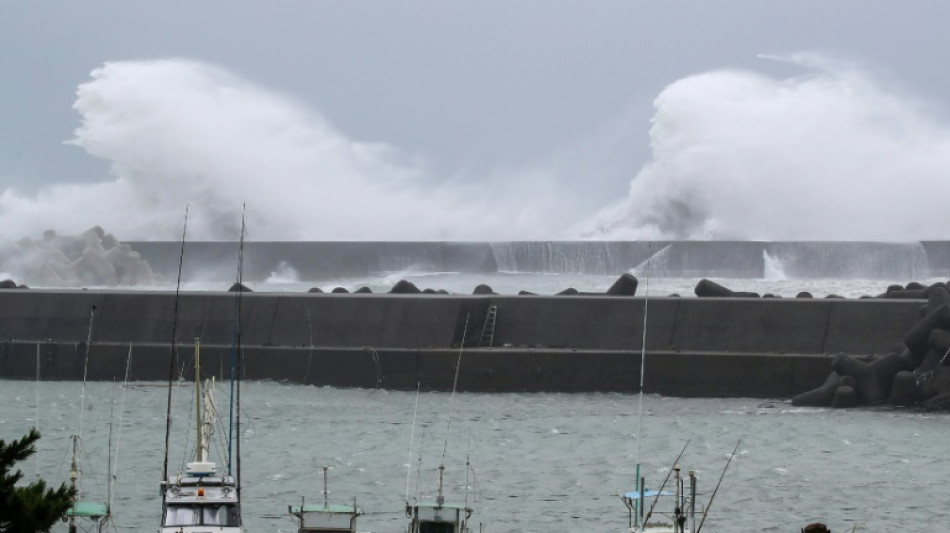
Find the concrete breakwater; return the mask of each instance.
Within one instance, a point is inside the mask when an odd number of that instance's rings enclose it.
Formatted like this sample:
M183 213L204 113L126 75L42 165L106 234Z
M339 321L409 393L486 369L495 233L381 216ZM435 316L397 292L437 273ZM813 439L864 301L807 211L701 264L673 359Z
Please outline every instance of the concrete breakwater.
M0 292L0 377L34 379L39 365L41 379L82 379L88 336L88 377L94 380L123 379L127 354L132 347L132 380L164 380L168 378L173 324L177 306L176 340L180 356L178 373L189 376L193 339L200 338L204 371L226 376L234 342L236 309L240 303L245 374L248 379L271 379L332 386L402 389L450 390L460 346L464 346L458 385L460 390L494 392L551 391L567 392L636 391L639 379L644 299L597 295L549 296L241 293L187 292L177 299L174 292L63 290L9 290ZM822 384L834 355L868 356L886 353L920 318L921 300L883 299L650 298L646 342L646 391L677 396L788 398Z

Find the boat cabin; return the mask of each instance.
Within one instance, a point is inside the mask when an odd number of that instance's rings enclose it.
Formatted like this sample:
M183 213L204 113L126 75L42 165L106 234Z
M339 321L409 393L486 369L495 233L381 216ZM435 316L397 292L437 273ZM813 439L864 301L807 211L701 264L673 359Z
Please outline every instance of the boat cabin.
M407 514L411 519L408 533L468 533L467 521L472 513L472 509L462 504L440 503L424 503L420 502L407 507Z
M674 465L673 471L674 475L674 492L647 490L643 478L639 483L639 490L623 493L619 496L628 509L629 533L690 533L696 530L695 525L696 506L695 501L696 478L693 471L689 471L689 497L678 465ZM654 506L661 500L666 504L655 510Z
M363 510L355 505L314 505L292 506L288 507L290 514L298 519L299 526L298 533L355 533L357 517L363 514Z
M239 503L234 479L229 476L187 476L179 476L174 483L166 489L162 523L163 531L188 531L186 527L197 526L217 526L222 531L229 531L223 528L233 528L237 532L241 525Z
M67 509L63 520L70 523L69 529L70 533L77 532L76 519L84 519L95 524L99 532L103 531L105 525L108 523L110 516L108 505L104 503L76 501Z

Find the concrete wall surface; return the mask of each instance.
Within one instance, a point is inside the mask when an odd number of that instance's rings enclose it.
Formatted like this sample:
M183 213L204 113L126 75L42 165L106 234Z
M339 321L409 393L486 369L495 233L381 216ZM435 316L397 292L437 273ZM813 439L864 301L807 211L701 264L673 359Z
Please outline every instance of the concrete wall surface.
M173 329L185 375L195 337L201 339L203 367L224 376L230 367L239 307L246 378L287 380L324 385L414 389L417 382L429 390L450 390L460 346L464 344L459 389L477 391L635 391L639 378L644 302L642 298L598 296L518 296L244 293L160 292L0 290L0 377L34 378L39 357L43 379L81 379L89 337L89 379L121 379L130 345L133 352L133 379L168 379ZM836 354L869 355L886 353L919 319L922 301L873 299L650 298L646 340L648 391L685 396L788 396L818 386L830 370L830 357ZM493 346L478 347L490 305L497 309Z

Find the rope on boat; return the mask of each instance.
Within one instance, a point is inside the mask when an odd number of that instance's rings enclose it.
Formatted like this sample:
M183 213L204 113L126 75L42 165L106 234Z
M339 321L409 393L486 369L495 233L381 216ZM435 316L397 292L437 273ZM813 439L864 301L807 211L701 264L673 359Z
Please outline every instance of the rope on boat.
M416 422L420 391L420 382L417 375L417 385L415 401L411 426L409 449L409 455L406 466L407 466L406 502L407 508L409 504L409 500L411 476L412 458L412 454L414 439L414 430Z
M189 205L186 203L184 220L181 243L178 270L178 275L176 287L172 327L171 352L169 358L168 391L167 398L166 425L163 465L161 482L164 490L164 485L168 480L168 464L169 444L172 421L172 402L173 382L175 367L177 360L177 332L178 312L182 274L187 228Z
M460 366L467 330L469 323L469 314L466 314L466 318L463 330L463 333L459 349L453 384L452 393L450 397L449 414L447 422L442 454L441 465L444 466L448 437L452 419L454 402L457 388L457 384L460 371Z

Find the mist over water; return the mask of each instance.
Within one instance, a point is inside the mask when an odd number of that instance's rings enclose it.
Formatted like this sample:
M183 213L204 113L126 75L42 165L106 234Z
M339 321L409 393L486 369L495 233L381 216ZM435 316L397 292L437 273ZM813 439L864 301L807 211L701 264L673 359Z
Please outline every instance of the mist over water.
M946 207L946 170L950 161L950 130L935 119L925 103L895 92L856 67L819 56L799 56L791 60L809 70L805 75L788 79L776 79L750 72L726 70L697 74L672 83L656 99L650 134L653 160L642 168L631 183L627 200L603 210L589 235L626 239L846 240L904 241L945 238L950 212Z
M96 224L115 231L121 239L171 240L180 238L185 205L190 204L189 239L236 239L244 203L247 207L249 238L260 240L436 240L510 237L526 238L558 235L558 225L552 225L571 203L570 196L549 186L544 172L529 172L518 176L494 175L474 183L461 174L447 177L433 176L424 158L385 144L354 140L334 127L323 115L287 97L260 88L220 68L189 60L168 60L107 63L91 73L91 80L79 86L74 107L83 119L71 142L92 155L110 161L113 179L92 184L48 186L31 198L8 189L0 199L0 220L12 235L36 236L49 227L65 234Z
M784 80L746 71L722 70L697 74L671 83L657 97L650 131L652 159L639 169L629 162L630 191L603 192L604 175L618 172L617 138L598 143L579 138L566 163L564 153L552 154L551 161L478 173L463 168L443 176L425 155L404 152L397 145L354 139L335 127L320 111L261 87L218 67L186 59L110 62L98 68L78 88L74 107L82 119L70 143L111 163L111 176L96 183L49 185L30 195L7 187L0 195L0 222L10 238L37 237L48 228L69 235L99 225L123 240L179 240L185 206L190 205L189 238L197 240L237 239L242 207L246 203L250 240L548 240L580 238L615 239L858 240L890 241L941 240L950 221L944 173L950 166L950 133L925 103L901 93L850 64L814 55L791 58L806 74ZM607 207L603 198L625 198Z

